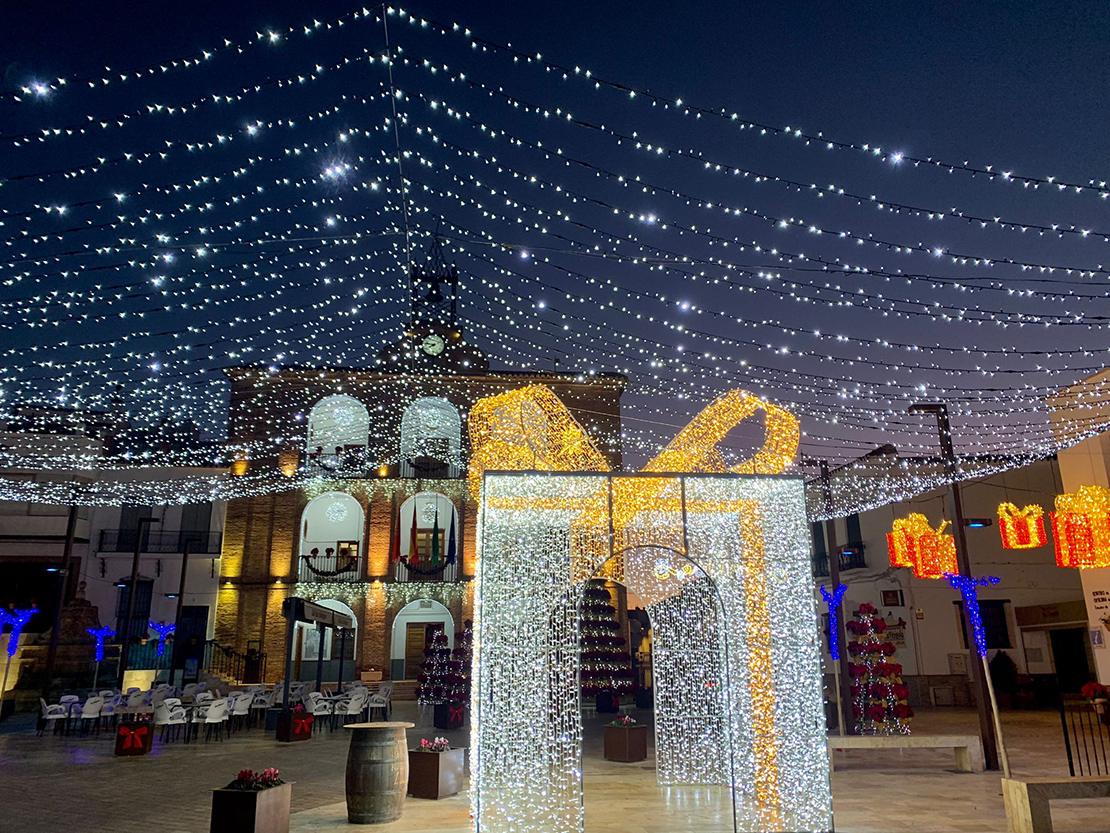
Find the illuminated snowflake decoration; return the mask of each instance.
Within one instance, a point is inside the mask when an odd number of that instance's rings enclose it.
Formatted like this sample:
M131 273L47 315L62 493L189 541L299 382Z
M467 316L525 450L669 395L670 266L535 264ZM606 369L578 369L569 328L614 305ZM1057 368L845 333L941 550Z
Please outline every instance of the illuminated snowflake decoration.
M424 503L421 509L420 519L427 525L431 525L435 519L437 511L437 502L433 500Z
M336 524L341 523L347 519L349 513L348 508L343 501L335 501L329 505L325 511L325 514L329 522Z
M357 417L357 415L354 408L348 405L342 405L335 408L333 415L333 419L336 425L342 427L347 427L353 425Z

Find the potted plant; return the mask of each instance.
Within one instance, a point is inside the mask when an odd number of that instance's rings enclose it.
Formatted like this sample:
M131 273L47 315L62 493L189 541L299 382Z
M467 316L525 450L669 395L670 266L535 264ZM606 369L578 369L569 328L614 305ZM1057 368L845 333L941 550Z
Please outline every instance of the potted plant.
M629 716L621 715L605 726L604 755L606 760L621 762L636 762L645 760L647 756L647 727Z
M1110 688L1097 682L1091 681L1084 685L1080 692L1083 697L1091 701L1092 708L1099 715L1099 719L1106 725L1110 725Z
M421 739L420 748L409 750L409 768L408 793L417 798L438 799L454 795L462 790L465 764L465 751L463 747L451 748L446 738L436 738L430 741L426 739Z
M279 769L269 768L259 773L246 769L239 772L235 779L223 788L213 790L213 795L210 833L288 833L290 822L290 804L292 784L281 779Z

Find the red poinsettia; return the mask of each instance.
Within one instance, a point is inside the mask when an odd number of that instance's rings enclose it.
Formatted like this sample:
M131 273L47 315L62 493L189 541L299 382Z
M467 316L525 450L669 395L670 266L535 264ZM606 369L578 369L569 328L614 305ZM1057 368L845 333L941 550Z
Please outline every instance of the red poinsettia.
M879 704L871 704L867 710L868 718L873 722L880 723L885 721L886 717L886 711L885 707Z
M891 690L895 698L899 700L903 700L907 699L909 691L908 686L902 683L896 683L891 685Z
M878 613L875 607L868 603L864 603L859 606L858 613L861 615L872 615Z
M900 720L908 720L914 716L914 711L910 706L900 703L894 706L893 709L894 715Z
M887 697L889 693L889 687L882 683L876 683L871 687L872 696L883 699Z

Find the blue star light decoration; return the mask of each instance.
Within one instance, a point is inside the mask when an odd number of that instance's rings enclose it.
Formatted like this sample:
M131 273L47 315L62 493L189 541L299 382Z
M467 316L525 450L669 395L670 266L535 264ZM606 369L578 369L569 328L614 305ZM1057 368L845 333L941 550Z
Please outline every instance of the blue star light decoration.
M149 622L149 627L160 635L160 639L157 645L157 656L162 657L164 654L166 637L175 631L175 624L171 623L161 623Z
M38 608L24 609L13 609L0 611L0 630L5 624L10 626L9 639L7 646L7 654L9 658L14 656L22 630Z
M104 647L105 641L116 633L114 630L107 626L97 628L87 628L86 631L94 637L96 641L96 649L95 662L101 662L104 657Z
M829 651L833 661L838 661L840 657L838 633L839 623L839 608L848 586L842 583L837 585L835 590L831 595L823 584L819 589L828 607L829 623Z
M977 578L950 574L946 574L951 586L960 591L963 598L964 608L972 624L974 642L978 655L982 658L986 656L987 650L985 633L981 617L978 596L978 587L984 587L1000 583L1000 577L990 576Z

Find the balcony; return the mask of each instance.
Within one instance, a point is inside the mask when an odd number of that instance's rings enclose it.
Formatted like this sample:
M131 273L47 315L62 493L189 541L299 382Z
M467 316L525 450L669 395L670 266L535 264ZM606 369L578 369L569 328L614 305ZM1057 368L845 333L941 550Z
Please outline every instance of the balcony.
M856 569L863 569L867 567L865 555L865 545L861 542L853 542L842 547L839 554L839 567L841 572ZM815 578L821 578L830 576L830 568L828 556L821 554L813 554L812 559L812 573Z
M221 551L222 532L199 532L144 529L141 549L141 553L183 553L186 541L192 539L193 543L190 552L194 555L219 555ZM130 553L135 551L137 529L103 529L100 534L98 552Z
M356 546L351 555L351 550L313 555L304 554L298 559L298 582L335 583L363 582L363 565Z
M437 582L457 582L461 573L460 566L457 562L453 564L446 564L442 562L434 568L429 562L419 563L414 567L410 568L405 563L397 562L393 568L394 583Z

